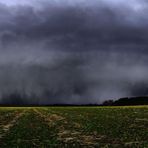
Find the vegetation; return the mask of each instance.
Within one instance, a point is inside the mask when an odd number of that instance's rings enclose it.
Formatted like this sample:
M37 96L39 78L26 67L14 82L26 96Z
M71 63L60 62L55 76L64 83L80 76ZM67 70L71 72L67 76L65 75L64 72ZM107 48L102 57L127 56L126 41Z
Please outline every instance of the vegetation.
M148 105L148 97L146 96L142 96L140 97L135 97L127 98L129 97L125 98L121 98L115 101L111 100L109 100L105 101L102 105L107 106L119 106L134 105Z
M29 147L33 148L35 147L39 148L66 147L107 147L112 148L116 147L123 148L121 147L141 148L148 147L148 110L148 106L133 106L129 107L125 106L126 107L41 107L7 108L0 108L0 148L25 148Z

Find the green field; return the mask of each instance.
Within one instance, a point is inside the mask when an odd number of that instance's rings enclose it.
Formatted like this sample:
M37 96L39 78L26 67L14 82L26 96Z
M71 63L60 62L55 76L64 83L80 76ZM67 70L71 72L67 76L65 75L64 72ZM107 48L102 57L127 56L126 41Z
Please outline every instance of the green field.
M148 148L148 106L136 106L134 107L64 107L43 107L9 108L0 108L0 148L48 148L52 147L63 148L75 148L84 147L89 148L93 147L100 148L113 148L117 147L122 148L123 147L131 148Z

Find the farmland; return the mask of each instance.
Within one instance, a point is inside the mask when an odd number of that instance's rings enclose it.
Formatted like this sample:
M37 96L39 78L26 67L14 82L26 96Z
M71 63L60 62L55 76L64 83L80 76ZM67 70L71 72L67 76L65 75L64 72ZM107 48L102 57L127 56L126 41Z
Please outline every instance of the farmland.
M3 107L0 108L0 148L32 148L36 147L37 148L76 147L91 147L103 147L108 148L117 147L122 148L126 147L137 148L148 148L148 106L131 107L21 107L7 107L9 108Z

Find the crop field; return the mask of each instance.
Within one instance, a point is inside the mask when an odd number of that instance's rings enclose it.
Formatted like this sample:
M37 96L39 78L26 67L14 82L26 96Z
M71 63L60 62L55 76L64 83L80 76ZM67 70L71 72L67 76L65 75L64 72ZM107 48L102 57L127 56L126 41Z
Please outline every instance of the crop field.
M87 148L113 148L117 147L122 148L148 148L148 106L134 106L132 107L22 107L17 108L9 107L11 108L1 107L0 110L0 148L55 148L77 148L82 147Z

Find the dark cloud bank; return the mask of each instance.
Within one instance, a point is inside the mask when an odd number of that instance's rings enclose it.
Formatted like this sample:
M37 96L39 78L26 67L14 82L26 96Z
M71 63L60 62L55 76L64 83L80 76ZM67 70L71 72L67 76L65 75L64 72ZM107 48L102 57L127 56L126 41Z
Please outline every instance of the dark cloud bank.
M12 103L21 102L45 104L54 103L100 103L107 99L116 99L122 97L131 96L148 95L148 60L147 56L148 40L148 20L147 16L148 10L148 5L145 1L129 0L128 4L124 1L113 1L106 0L98 2L94 0L90 1L76 1L75 3L71 1L55 1L49 2L41 0L31 5L21 5L9 6L1 3L0 6L0 99L0 103ZM10 100L8 96L14 94L20 94L24 99L16 100L14 95Z

